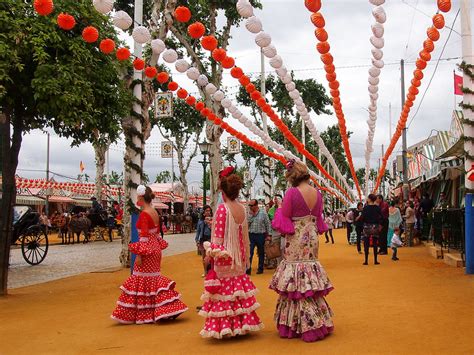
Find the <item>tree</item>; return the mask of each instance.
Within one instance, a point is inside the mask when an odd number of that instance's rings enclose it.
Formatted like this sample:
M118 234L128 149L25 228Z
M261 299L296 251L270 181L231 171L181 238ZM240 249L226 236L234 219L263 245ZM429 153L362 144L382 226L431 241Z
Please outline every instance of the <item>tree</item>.
M171 181L171 175L169 171L162 171L156 175L155 179L155 183L166 183Z
M94 130L108 133L111 140L115 140L119 132L119 123L116 118L125 114L130 102L129 97L118 75L120 67L113 56L106 55L98 51L96 46L85 42L81 37L82 25L77 25L72 31L64 31L58 28L54 17L43 17L36 15L30 2L11 0L5 0L0 3L0 129L2 156L2 198L1 205L2 213L0 221L1 239L0 259L2 270L0 281L0 293L5 294L7 285L7 273L11 238L12 204L15 198L15 176L23 135L34 129L51 127L58 135L71 138L74 146L86 141L95 142ZM85 23L94 25L104 37L116 39L114 29L106 17L99 14L87 0L78 1L66 0L55 5L55 15L65 11Z
M346 178L349 183L352 179L342 142L338 126L334 125L330 126L323 132L320 135L329 151L334 158L335 161L341 172ZM348 131L347 134L349 139L352 134L352 132Z

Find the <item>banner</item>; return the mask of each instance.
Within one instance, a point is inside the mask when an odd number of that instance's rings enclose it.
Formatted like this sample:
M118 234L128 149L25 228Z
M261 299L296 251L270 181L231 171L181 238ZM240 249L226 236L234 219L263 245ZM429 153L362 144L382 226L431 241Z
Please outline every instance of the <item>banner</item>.
M463 95L462 89L463 81L463 77L453 73L454 75L454 94L457 95Z
M163 93L157 93L156 96L155 106L156 108L156 117L160 118L163 117L172 117L173 115L173 96L171 92L167 92Z
M236 154L240 153L240 141L237 139L233 137L228 137L227 140L227 153L230 154Z
M173 156L173 146L171 141L165 141L161 142L161 157L164 158L172 158Z

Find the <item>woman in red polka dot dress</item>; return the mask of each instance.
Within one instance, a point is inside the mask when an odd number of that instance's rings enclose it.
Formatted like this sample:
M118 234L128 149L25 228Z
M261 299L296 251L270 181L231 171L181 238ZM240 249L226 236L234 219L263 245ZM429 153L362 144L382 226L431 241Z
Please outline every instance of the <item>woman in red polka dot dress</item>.
M255 310L260 306L257 302L255 296L257 289L246 273L249 263L249 246L248 225L244 206L236 200L242 186L242 181L239 176L232 174L234 168L226 168L220 175L220 188L225 203L219 205L214 219L211 242L205 242L206 255L212 259L213 269L208 273L205 283L205 291L201 298L204 302L199 314L207 319L200 334L204 337L222 338L246 334L251 331L258 331L264 327Z
M152 323L162 319L174 319L189 308L180 300L181 295L174 289L176 283L160 274L162 250L168 247L168 243L159 236L159 216L150 203L155 196L150 188L140 185L137 189L137 204L143 208L136 225L139 235L139 242L129 243L129 250L136 255L135 263L132 275L128 278L120 288L122 293L117 302L117 306L113 312L111 318L121 323L128 324L134 324Z

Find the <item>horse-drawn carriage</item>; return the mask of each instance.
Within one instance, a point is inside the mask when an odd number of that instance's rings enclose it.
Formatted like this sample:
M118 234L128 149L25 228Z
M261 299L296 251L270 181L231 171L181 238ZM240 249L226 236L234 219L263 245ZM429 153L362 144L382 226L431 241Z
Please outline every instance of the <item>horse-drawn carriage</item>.
M40 215L29 206L13 206L13 231L11 244L20 243L22 254L25 261L31 265L38 265L44 260L47 254L49 245L48 238L44 227L40 225L39 220Z

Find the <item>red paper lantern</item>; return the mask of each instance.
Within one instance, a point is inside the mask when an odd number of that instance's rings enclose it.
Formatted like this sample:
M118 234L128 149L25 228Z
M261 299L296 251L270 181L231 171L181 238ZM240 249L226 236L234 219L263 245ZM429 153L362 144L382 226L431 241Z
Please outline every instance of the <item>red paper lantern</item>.
M187 97L188 93L185 89L182 88L178 90L177 93L178 98L183 99L185 99Z
M336 80L336 73L332 72L334 73L328 73L326 74L326 78L328 82ZM326 65L330 65L333 63L330 63Z
M177 83L173 81L172 80L169 84L168 82L168 89L172 91L176 91L178 88L179 87Z
M330 93L332 97L336 97L340 96L340 94L339 90L330 90Z
M245 90L250 94L256 90L255 85L253 83L249 83L249 84L245 86Z
M266 102L265 98L261 97L263 98L259 98L256 102L257 106L259 106L261 109L266 103Z
M204 49L211 51L217 48L218 44L218 42L216 38L212 35L208 35L210 36L204 36L201 40L201 44Z
M150 78L154 78L157 74L157 69L154 67L149 66L145 68L144 72L146 77Z
M438 0L437 3L439 10L443 12L447 12L450 11L451 7L451 1L449 0Z
M135 69L136 70L140 71L144 69L145 65L145 63L142 59L138 58L137 58L133 61L133 65Z
M407 100L405 103L405 105L408 105L406 106L411 108L413 105L413 101L411 100Z
M195 97L190 95L190 97L189 95L186 99L186 103L191 106L194 106L195 102L196 104L196 99Z
M196 103L195 108L199 111L201 111L205 106L203 102L200 101Z
M200 113L205 117L211 117L211 113L212 113L210 109L206 107L207 108L202 109Z
M161 72L156 75L156 77L157 81L162 84L166 83L169 79L169 76L167 72Z
M223 68L228 69L232 68L235 64L235 60L231 57L226 56L222 61L221 64Z
M332 98L334 99L332 100L334 104L336 104L340 105L340 98L338 97L334 97L336 98Z
M411 84L416 87L419 87L421 85L421 81L415 78L411 80Z
M328 40L328 35L325 29L323 28L317 28L315 31L315 35L319 42L324 42Z
M93 43L97 41L99 36L99 32L98 31L95 27L91 26L89 26L83 29L82 35L83 39L88 43Z
M321 0L305 0L305 5L308 10L312 12L317 12L320 10L321 6Z
M108 54L112 53L115 49L115 42L111 39L105 39L101 41L99 45L99 48L103 53Z
M175 19L179 22L183 22L184 23L188 22L191 18L192 15L190 9L184 6L178 6L175 10L174 15Z
M419 90L414 86L410 86L409 91L409 93L414 94L412 95L417 95L419 92Z
M416 67L421 70L425 69L427 65L426 61L425 61L421 59L417 59L416 63Z
M445 26L445 22L444 17L442 14L437 14L433 16L432 20L434 27L438 28L436 29L441 29Z
M423 43L423 48L428 52L432 52L434 49L434 44L432 40L428 39L426 39Z
M116 52L116 58L121 61L123 61L128 60L130 56L130 52L128 48L119 48Z
M434 27L430 27L429 29L428 27L427 34L428 38L435 42L436 41L440 38L440 34L438 30Z
M311 14L311 21L315 27L322 28L325 26L325 20L322 14L318 12Z
M221 48L217 48L212 51L212 58L216 61L220 62L224 60L226 58L227 54L225 50Z
M53 1L51 0L35 0L33 5L35 10L38 14L42 16L46 16L52 13L53 9Z
M224 121L221 125L222 128L226 130L230 129L229 128L229 125L225 122Z
M417 69L413 72L414 78L415 78L419 80L422 80L424 76L423 72L421 70Z
M197 39L203 36L205 32L205 26L200 22L196 22L188 26L188 34L193 38Z
M317 47L318 52L321 54L325 54L329 52L330 48L330 46L328 42L319 42L316 47Z
M427 62L431 60L431 54L428 52L424 50L423 50L421 51L420 51L419 55L421 59Z
M329 85L330 89L337 90L339 87L339 82L336 80L334 81L329 82Z
M242 86L246 87L245 86L250 83L250 78L245 75L243 75L239 78L239 82Z
M408 99L412 101L414 101L416 99L415 95L409 93L407 96L407 100Z
M251 99L254 101L256 101L261 98L261 96L260 92L259 92L255 90L256 91L253 91L250 95Z
M322 63L328 65L333 63L333 56L329 53L327 53L320 56Z
M75 27L76 22L73 16L69 14L65 13L60 13L57 18L57 23L60 28L64 30L70 30Z
M238 79L244 75L243 70L239 67L233 67L230 72L232 77Z
M333 74L335 71L335 66L332 64L328 65L325 65L324 68L326 72L326 73L331 74Z

